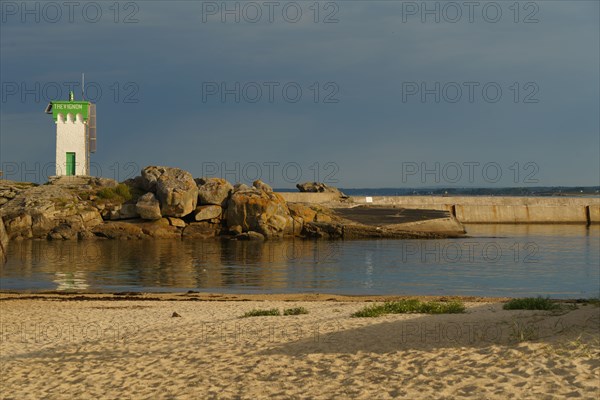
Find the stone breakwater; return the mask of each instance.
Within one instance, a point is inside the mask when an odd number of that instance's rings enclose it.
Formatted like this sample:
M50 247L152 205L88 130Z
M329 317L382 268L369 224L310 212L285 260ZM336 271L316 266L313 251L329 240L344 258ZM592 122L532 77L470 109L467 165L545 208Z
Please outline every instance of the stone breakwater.
M600 223L600 197L523 197L501 196L375 196L371 197L351 196L346 200L346 204L380 207L400 207L404 209L438 210L447 211L461 223L470 224L581 224L588 225ZM282 193L283 198L288 201L327 205L337 200L331 193Z
M104 239L188 238L195 239L227 238L237 240L261 240L286 237L337 239L342 238L434 238L464 235L464 228L449 214L438 218L443 229L436 229L435 219L426 224L365 224L339 215L334 208L321 205L286 201L282 195L263 182L255 181L251 187L241 183L234 185L220 178L194 178L189 172L173 167L150 166L143 169L140 176L120 183L110 179L89 177L59 177L43 185L37 185L0 180L0 215L9 240L38 239L61 240ZM337 206L348 207L347 197L335 190L328 190Z

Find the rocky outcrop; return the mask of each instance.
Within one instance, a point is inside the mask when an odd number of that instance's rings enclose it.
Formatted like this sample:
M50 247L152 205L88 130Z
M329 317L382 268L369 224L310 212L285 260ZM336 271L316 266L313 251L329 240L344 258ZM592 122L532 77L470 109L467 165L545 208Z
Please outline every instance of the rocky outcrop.
M226 207L228 198L233 190L233 186L225 180L220 178L200 178L196 180L198 188L198 205L217 205L222 207Z
M325 192L330 193L334 193L338 194L342 198L347 198L347 196L338 189L334 187L331 187L324 183L316 182L307 182L303 183L298 183L296 186L300 192L321 193Z
M159 201L154 194L149 192L139 198L136 204L136 210L142 219L151 220L158 220L162 218L161 210Z
M228 202L226 214L227 227L241 226L243 232L255 231L263 235L268 238L275 237L280 237L292 231L293 221L290 212L284 199L277 193L266 191L256 187L250 188L244 185L237 187L232 194Z
M79 233L87 230L101 223L102 218L98 210L82 199L82 193L57 185L45 185L30 188L21 192L11 200L0 208L0 216L3 220L8 236L10 240L36 238L77 237Z
M143 184L147 191L155 192L161 206L161 214L165 217L183 217L191 213L196 207L198 199L198 188L191 174L188 172L178 168L150 166L146 168L142 171Z
M399 223L394 210L358 210L354 207L332 209L321 205L289 203L264 182L256 180L252 187L239 183L234 186L220 178L205 178L194 180L189 173L177 168L151 166L144 169L141 176L119 184L112 179L83 177L62 177L54 179L49 184L40 186L18 182L0 181L0 224L0 241L30 239L68 240L87 239L120 239L183 238L193 240L209 239L221 236L237 240L265 240L286 236L332 239L345 238L419 238L459 236L464 234L464 229L453 216L444 215ZM332 192L337 189L316 182L300 185L305 191ZM5 246L2 242L1 257L5 252ZM389 217L385 221L380 215ZM336 202L338 208L342 202Z

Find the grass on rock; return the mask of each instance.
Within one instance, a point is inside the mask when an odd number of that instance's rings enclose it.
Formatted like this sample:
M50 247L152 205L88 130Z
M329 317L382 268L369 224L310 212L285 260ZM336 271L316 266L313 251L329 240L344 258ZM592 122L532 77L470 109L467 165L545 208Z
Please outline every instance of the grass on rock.
M128 186L124 184L120 184L113 188L104 188L97 192L98 197L103 199L110 200L119 198L124 201L128 201L132 199L132 195Z

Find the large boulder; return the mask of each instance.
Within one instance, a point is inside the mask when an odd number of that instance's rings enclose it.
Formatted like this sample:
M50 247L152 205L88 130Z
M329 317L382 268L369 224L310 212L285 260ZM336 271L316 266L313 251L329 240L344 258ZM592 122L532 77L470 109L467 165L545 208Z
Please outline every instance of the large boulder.
M227 226L230 228L240 225L243 232L255 231L267 237L278 237L291 232L293 225L293 221L286 203L282 196L277 193L266 191L256 187L250 188L246 186L239 186L232 194L228 202L226 213Z
M304 183L300 183L296 185L296 186L300 192L321 193L334 193L338 194L342 199L348 197L338 189L334 187L331 187L324 183L318 182L306 182Z
M196 180L198 188L198 193L199 205L217 205L223 207L227 207L227 201L234 187L226 180L219 178L200 178Z
M136 204L136 210L142 219L149 220L158 220L162 218L162 215L160 207L160 202L153 193L150 192L145 194L139 198Z
M261 190L265 192L273 192L273 190L271 186L265 183L260 180L256 180L253 182L253 186L256 188Z
M222 207L217 205L203 205L196 208L194 219L197 221L202 221L219 220L221 219L223 211ZM213 222L219 222L215 221Z
M167 217L183 217L191 213L196 207L198 199L198 188L191 174L188 172L178 168L149 166L142 171L142 176L146 190L151 191L155 191L158 199L161 205L161 215Z

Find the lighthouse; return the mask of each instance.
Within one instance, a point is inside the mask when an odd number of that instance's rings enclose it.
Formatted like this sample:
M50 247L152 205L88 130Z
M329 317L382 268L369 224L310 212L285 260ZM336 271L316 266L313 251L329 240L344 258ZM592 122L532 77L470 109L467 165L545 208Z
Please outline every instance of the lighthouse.
M52 115L56 126L56 176L83 176L90 175L90 153L96 153L96 110L95 105L87 101L76 101L73 92L70 92L68 101L51 101L44 112Z

